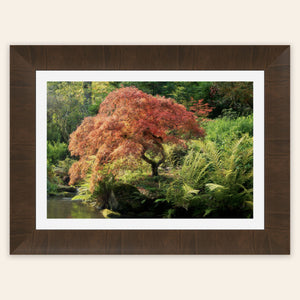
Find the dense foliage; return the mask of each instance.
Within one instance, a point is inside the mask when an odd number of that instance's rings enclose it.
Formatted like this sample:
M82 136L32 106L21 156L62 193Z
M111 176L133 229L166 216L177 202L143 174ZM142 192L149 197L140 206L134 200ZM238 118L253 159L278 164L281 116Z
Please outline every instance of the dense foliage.
M241 138L245 134L249 134L252 138L253 134L253 114L245 117L244 116L234 119L226 117L215 119L205 123L204 126L207 135L206 140L210 140L217 143L218 147L222 147L228 143L229 141Z

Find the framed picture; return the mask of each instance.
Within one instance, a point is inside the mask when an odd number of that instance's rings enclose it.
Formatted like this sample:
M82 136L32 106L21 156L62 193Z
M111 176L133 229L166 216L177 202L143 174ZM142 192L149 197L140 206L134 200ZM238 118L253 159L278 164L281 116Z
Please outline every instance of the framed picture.
M11 46L11 254L288 254L290 250L289 183L289 46Z

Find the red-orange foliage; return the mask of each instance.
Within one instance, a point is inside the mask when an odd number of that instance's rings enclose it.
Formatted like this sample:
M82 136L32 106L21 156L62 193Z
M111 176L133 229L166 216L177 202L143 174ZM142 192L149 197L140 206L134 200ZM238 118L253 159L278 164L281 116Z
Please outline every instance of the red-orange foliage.
M70 176L70 184L74 184L78 180L84 178L90 169L92 175L91 180L92 190L95 182L102 180L99 171L107 164L125 157L127 161L143 159L152 166L152 175L157 175L158 166L165 160L165 155L162 143L173 143L185 145L184 140L193 136L199 137L204 136L204 130L197 124L195 115L191 112L187 111L183 105L178 104L172 99L159 96L154 97L141 91L134 87L128 87L126 88L121 88L110 93L102 103L99 108L98 114L94 117L88 117L84 119L82 123L70 136L69 150L73 156L79 156L80 160L72 165L69 172ZM157 159L148 157L150 153L156 155Z
M213 109L213 107L210 107L208 103L203 103L204 99L203 99L196 101L192 99L193 100L193 104L190 108L190 111L194 112L194 113L198 118L202 119L208 116L209 114Z

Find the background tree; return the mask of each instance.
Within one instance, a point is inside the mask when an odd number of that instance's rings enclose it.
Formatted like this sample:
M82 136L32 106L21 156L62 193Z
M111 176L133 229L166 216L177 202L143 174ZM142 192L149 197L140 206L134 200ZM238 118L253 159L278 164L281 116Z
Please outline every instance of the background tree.
M190 111L194 113L200 122L205 118L213 111L213 107L211 107L206 103L203 102L204 99L199 99L201 100L195 101L194 99L193 104L190 108ZM193 101L193 98L192 99Z
M158 175L158 167L165 161L165 155L163 144L168 143L185 145L185 140L194 136L200 137L204 135L204 130L200 128L193 113L186 110L184 106L175 102L173 99L159 96L155 97L145 93L134 87L127 87L118 89L110 93L101 104L97 115L93 117L89 117L85 118L80 126L71 134L70 139L69 149L72 155L80 157L79 161L74 163L70 169L70 184L74 184L78 180L84 178L91 169L91 188L93 189L95 182L100 181L101 177L99 172L105 165L122 158L126 158L126 163L142 159L151 165L153 177Z
M48 134L47 139L53 142L61 142L68 143L70 133L74 131L78 125L83 119L87 114L85 111L85 105L83 105L85 101L85 94L82 82L48 82L47 116Z
M227 116L235 118L239 116L245 116L253 113L253 82L218 82L211 85L211 96L207 102L208 103L215 108L210 116L210 117L214 118L220 116Z
M108 82L48 82L47 97L47 127L48 125L47 137L48 141L55 142L61 142L68 143L70 134L74 131L86 116L97 114L100 104L111 91L115 88Z

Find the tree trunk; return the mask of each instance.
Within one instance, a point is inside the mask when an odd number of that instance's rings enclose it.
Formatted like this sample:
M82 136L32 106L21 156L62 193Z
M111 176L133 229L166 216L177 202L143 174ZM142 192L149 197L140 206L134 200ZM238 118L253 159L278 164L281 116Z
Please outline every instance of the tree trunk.
M86 114L88 113L88 108L90 104L91 106L92 100L92 82L85 82L83 83L84 97L84 106Z
M158 168L165 160L165 154L163 150L162 153L162 157L163 155L162 159L157 162L154 161L145 156L144 152L141 157L142 159L151 165L152 172L152 176L158 176Z
M152 176L155 177L153 176L158 176L158 164L154 163L155 164L151 164L152 172Z
M141 157L142 159L151 165L152 171L152 176L158 176L158 167L165 161L166 157L166 155L162 143L161 145L162 139L162 138L156 136L150 133L151 137L152 139L153 137L153 142L154 142L158 149L157 154L161 154L162 158L157 162L156 161L149 158L145 155L146 151L147 151L147 147L143 145L143 149L144 147ZM145 135L147 134L146 132Z

